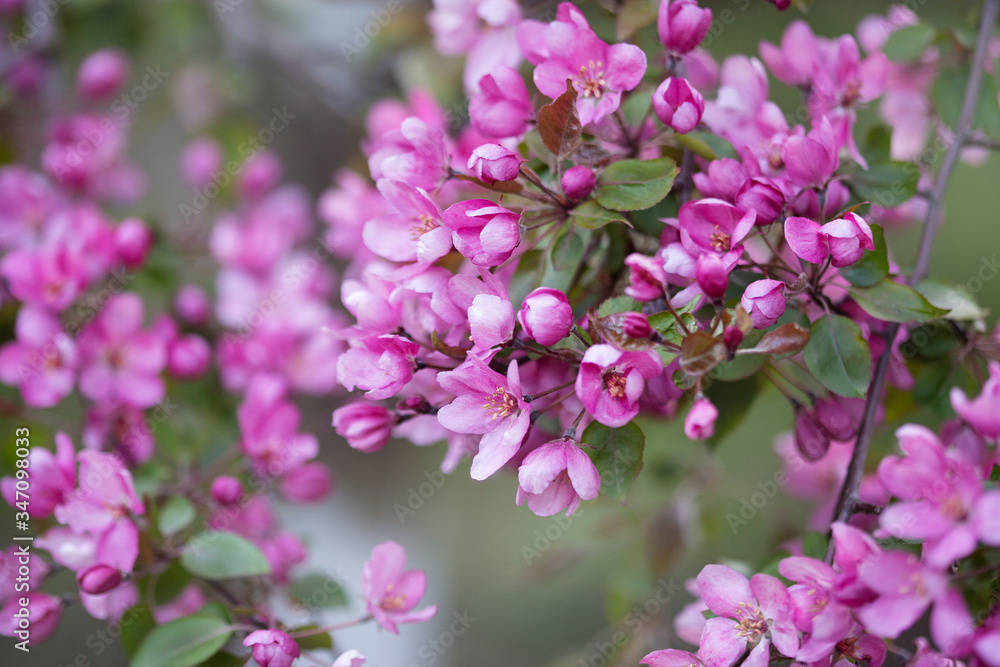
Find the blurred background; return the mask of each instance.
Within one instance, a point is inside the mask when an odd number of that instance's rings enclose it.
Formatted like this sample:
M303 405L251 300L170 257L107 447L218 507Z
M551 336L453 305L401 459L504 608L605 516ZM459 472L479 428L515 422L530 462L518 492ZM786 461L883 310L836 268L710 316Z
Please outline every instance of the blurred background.
M784 539L801 531L815 505L771 490L781 467L773 442L791 424L791 409L778 393L766 390L748 410L747 419L711 446L686 440L679 424L646 424L645 466L625 508L603 497L568 518L540 518L514 504L516 481L509 473L476 483L469 478L467 460L449 477L438 472L445 445L419 448L398 441L370 456L350 449L329 427L336 398L302 400L306 429L316 433L338 480L335 495L324 505L282 508L283 525L305 538L311 556L301 570L329 574L343 583L350 606L330 612L329 620L355 618L364 607L359 598L361 566L375 543L391 539L406 545L410 566L427 570L430 584L425 600L438 606L438 616L428 624L403 626L398 639L369 626L337 633L338 649L360 649L376 667L437 665L490 667L635 665L648 650L677 645L672 619L690 599L682 584L708 562L745 562L757 568L772 560ZM211 218L184 224L178 208L193 197L178 176L177 160L183 145L204 132L234 143L265 125L278 110L291 119L269 146L284 160L287 182L299 182L318 198L340 166L368 173L357 149L368 105L382 96L400 97L411 87L426 87L459 119L465 112L460 95L461 61L435 55L424 20L430 2L401 0L402 9L366 43L363 29L387 3L331 0L75 0L61 4L47 29L61 34L50 56L63 72L66 91L78 61L95 48L117 45L132 54L134 78L149 65L169 74L132 115L131 155L148 174L149 194L133 212L150 221L167 241L152 265L210 287L215 267L204 246ZM935 247L932 275L979 291L975 296L995 314L1000 304L999 283L969 281L1000 252L1000 159L995 154L979 166L960 165L948 193L946 226ZM0 665L52 665L113 666L128 664L121 647L93 639L110 628L72 605L56 637L25 655L0 642ZM729 25L716 24L710 50L719 60L732 53L756 54L759 40L779 41L786 24L804 15L794 8L780 14L765 0L702 0L720 16L725 9L734 17ZM830 37L852 31L865 14L884 13L890 3L883 0L815 0L804 17L818 34ZM31 164L27 147L38 146L38 111L14 109L1 115L4 156L15 152ZM961 25L975 8L965 0L927 0L910 4L926 22L942 25ZM916 228L889 230L889 244L902 268L911 265L917 241ZM784 105L794 104L799 94L772 79L772 98ZM582 5L600 34L610 25L600 4ZM49 110L59 110L68 100L54 85L43 98ZM135 287L156 302L157 276L149 274ZM525 10L529 16L542 16L557 4L543 1ZM0 533L8 541L13 519L3 506ZM891 429L880 431L876 448L892 446ZM768 495L762 507L744 508L757 492ZM821 470L815 475L817 488L836 481ZM5 417L0 433L10 433L15 424Z

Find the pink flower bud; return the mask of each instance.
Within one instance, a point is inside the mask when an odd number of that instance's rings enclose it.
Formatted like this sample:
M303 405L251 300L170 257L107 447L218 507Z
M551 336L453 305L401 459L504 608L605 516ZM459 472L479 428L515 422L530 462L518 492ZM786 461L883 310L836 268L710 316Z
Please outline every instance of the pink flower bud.
M705 197L721 199L733 203L741 187L750 178L747 170L741 162L728 158L721 158L712 161L708 166L707 172L698 172L692 175L695 186Z
M722 299L728 286L729 274L726 268L724 260L718 255L713 253L705 253L698 258L696 270L696 281L699 287L706 296L713 301L718 301Z
M635 299L644 302L663 297L666 280L666 273L663 266L662 260L639 253L631 253L625 260L625 264L630 270L630 285L625 289L625 293Z
M329 495L333 488L333 479L327 466L318 462L302 464L288 472L282 479L281 489L284 496L290 501L302 503L315 502L321 500Z
M203 325L208 321L211 309L211 303L203 289L196 285L190 284L180 288L175 297L174 307L180 319L189 325Z
M718 409L707 398L703 396L696 399L685 420L684 431L687 437L694 440L704 440L713 436L715 424L718 414Z
M769 0L780 12L788 8L791 4L791 0Z
M829 245L832 266L839 268L852 265L860 259L866 250L874 250L874 243L872 231L868 224L859 216L852 212L848 212L844 218L832 221L822 226L821 232L826 238Z
M773 223L780 216L785 204L784 193L769 180L764 178L753 178L745 182L736 195L735 204L742 212L751 209L756 210L756 219L755 224L762 225Z
M283 166L279 158L272 151L264 150L250 156L246 161L240 174L239 189L244 196L250 199L256 199L275 186L280 181L283 171Z
M592 192L596 185L596 177L593 171L587 167L582 165L577 165L567 170L563 175L561 179L561 184L564 194L571 199L576 200L581 200L585 198Z
M805 460L812 462L817 461L824 457L829 449L830 443L829 435L822 429L811 411L800 407L796 410L795 421L795 443L798 450Z
M527 336L546 346L553 345L568 336L574 324L574 319L572 309L565 294L559 290L544 287L536 289L526 296L518 315L518 319Z
M422 414L429 412L432 407L426 398L422 396L414 396L399 401L396 406L396 411L407 412L412 412Z
M662 0L659 8L657 26L660 39L668 50L678 54L684 54L690 52L701 43L710 28L712 17L711 9L701 9L695 0Z
M814 409L816 419L820 427L832 440L847 441L853 439L855 432L850 415L842 405L835 400L831 399L816 402Z
M731 353L735 351L743 341L744 334L738 327L730 326L725 329L723 336L723 341L726 348Z
M788 176L792 183L804 187L817 187L825 185L836 170L839 164L836 152L816 138L801 136L792 136L787 139L782 148L782 159L785 165Z
M498 139L519 136L530 130L529 121L534 112L526 85L520 74L514 69L505 65L500 65L489 74L481 78L479 82L480 92L473 96L469 105L470 122L473 129L484 136Z
M114 242L116 254L121 262L128 268L136 268L143 265L153 241L153 235L144 222L135 218L127 218L115 230Z
M468 167L477 178L485 183L494 183L500 181L511 181L517 178L521 162L520 157L514 152L497 144L484 144L473 150L468 162Z
M78 96L86 101L94 102L112 98L120 92L128 80L130 68L126 55L117 49L107 48L92 53L82 63L77 73L76 87Z
M384 407L367 403L354 403L337 409L333 413L333 426L338 434L345 439L352 448L369 453L380 450L389 440L395 421L393 414Z
M182 178L187 185L193 188L201 188L211 182L223 170L225 157L222 147L217 141L210 139L199 139L189 144L184 150L181 157L180 169Z
M57 630L62 610L62 603L57 597L43 593L30 592L17 595L10 595L4 603L0 612L0 618L4 619L0 625L0 634L13 637L15 630L19 630L17 613L23 614L22 609L27 609L27 621L30 625L30 641L32 646L44 641L53 635Z
M169 343L168 350L167 370L174 377L185 380L194 379L204 374L211 364L212 356L211 348L203 337L193 334L177 337Z
M122 573L116 568L106 564L97 564L81 570L77 574L77 581L81 591L91 595L101 595L114 589L123 581Z
M771 326L781 317L785 309L784 282L768 279L762 279L748 285L741 300L741 304L750 316L754 327L759 329Z
M210 491L212 498L221 505L228 506L236 504L241 498L244 492L243 486L237 478L230 476L219 476L213 480Z
M645 315L637 312L627 312L623 317L621 323L622 332L628 337L634 339L645 339L649 338L653 335L654 331Z
M705 108L705 103L702 95L689 84L687 80L681 77L673 77L665 80L659 85L652 97L653 108L659 120L679 134L683 134L694 130L700 121Z
M290 667L294 661L300 654L300 649L294 640L287 634L278 630L258 630L249 634L243 641L243 646L252 647L252 656L260 667Z

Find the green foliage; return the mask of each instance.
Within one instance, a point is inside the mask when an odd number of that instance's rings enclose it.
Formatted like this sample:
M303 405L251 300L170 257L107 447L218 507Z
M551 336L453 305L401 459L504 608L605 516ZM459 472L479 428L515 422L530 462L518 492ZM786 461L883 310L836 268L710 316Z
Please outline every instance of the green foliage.
M948 312L930 304L925 298L912 288L888 278L870 287L856 287L849 289L849 294L868 314L881 320L900 323L924 322L941 316Z
M152 630L145 638L132 660L132 667L190 667L201 664L221 649L229 640L232 635L232 630L227 621L215 615L200 612L193 615L176 619Z
M610 428L594 420L586 429L581 437L581 441L590 447L585 449L599 471L601 479L601 492L625 504L629 488L641 470L645 440L642 429L633 422L618 428Z
M194 575L208 579L221 580L270 574L271 568L265 556L255 544L233 533L221 531L206 531L192 538L188 543L181 556L181 564Z
M625 160L614 163L605 169L600 176L594 195L598 203L605 208L617 211L632 211L650 208L665 198L671 189L678 170L676 164L670 158L661 158L653 160Z
M870 287L880 282L888 275L889 269L888 253L883 230L879 225L871 224L870 226L873 234L874 250L866 251L858 262L848 267L840 268L840 274L853 285L857 287Z
M860 327L849 318L834 313L815 320L810 329L810 340L804 351L804 359L811 373L830 391L845 397L862 398L866 396L871 374L871 358L868 343L864 340Z

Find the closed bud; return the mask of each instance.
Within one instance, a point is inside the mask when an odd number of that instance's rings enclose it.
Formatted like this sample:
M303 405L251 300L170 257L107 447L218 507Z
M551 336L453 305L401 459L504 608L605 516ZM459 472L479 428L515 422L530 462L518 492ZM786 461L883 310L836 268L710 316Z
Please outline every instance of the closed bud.
M666 48L677 54L684 54L690 52L701 43L710 28L712 19L712 13L710 9L699 7L696 0L662 0L659 8L657 25L659 37Z
M766 328L774 324L784 313L785 309L784 282L769 279L762 279L748 285L741 300L741 304L750 317L754 328L759 329Z
M120 262L129 268L136 268L142 265L145 261L153 241L153 235L144 222L135 218L127 218L115 230L114 240L115 250Z
M577 165L567 170L563 175L561 179L561 184L564 194L571 199L576 200L581 200L585 198L593 191L596 186L596 177L593 171L588 167L581 165Z
M127 82L129 75L129 65L126 55L117 49L109 48L94 52L85 59L78 70L76 84L77 93L81 99L92 102L110 99L119 93Z
M300 649L295 641L287 633L277 630L258 630L249 634L243 641L243 645L252 649L252 656L260 667L289 667L300 654Z
M753 178L746 181L742 186L736 196L735 205L742 211L753 209L756 213L756 225L770 224L779 218L785 204L785 199L780 189L775 186L770 180L763 178Z
M122 582L123 578L121 571L114 567L104 564L97 564L81 570L77 574L77 581L81 591L91 595L101 595L114 589Z
M744 333L736 326L729 326L724 330L723 341L725 346L728 351L732 353L739 347L744 337Z
M831 439L839 441L846 441L852 439L855 433L851 418L845 408L833 399L819 401L814 405L815 417L820 427L828 434Z
M700 395L695 401L685 420L684 429L685 435L689 438L695 440L707 439L713 436L715 423L718 416L718 410L711 401Z
M812 412L804 408L797 408L795 418L795 431L794 431L796 447L805 460L812 462L822 459L828 451L830 444L829 436L820 426Z
M198 378L206 372L211 364L212 356L211 346L200 336L192 334L176 338L169 343L167 367L169 373L176 378L187 380Z
M477 178L485 183L491 183L516 180L520 168L521 160L518 154L498 144L484 144L474 149L470 157L467 166Z
M713 301L720 301L725 293L728 285L729 273L726 269L724 261L720 256L713 253L705 253L698 258L696 269L696 281L699 287L706 296Z
M655 113L662 123L670 127L678 134L688 133L696 128L700 121L705 108L705 103L701 94L690 85L686 79L679 77L667 79L661 83L652 96L652 102Z
M526 335L545 346L553 345L568 336L574 324L573 311L565 294L559 290L543 287L535 290L526 296L517 317Z
M637 312L628 312L623 315L621 325L623 333L628 337L634 339L648 339L653 335L654 331L645 315Z
M239 190L247 198L254 199L258 198L277 185L282 176L283 166L279 158L272 152L268 150L262 150L251 155L244 164L239 177Z
M213 480L210 491L212 498L221 505L227 506L236 504L243 495L244 491L241 483L237 478L223 475L218 477Z
M211 303L204 290L196 285L185 285L178 290L174 302L174 307L179 318L186 323L192 325L204 325L208 320L211 309Z
M395 421L394 415L384 407L367 403L355 403L336 409L333 414L333 426L338 434L345 438L350 446L357 450L370 453L381 449L386 445L390 437Z

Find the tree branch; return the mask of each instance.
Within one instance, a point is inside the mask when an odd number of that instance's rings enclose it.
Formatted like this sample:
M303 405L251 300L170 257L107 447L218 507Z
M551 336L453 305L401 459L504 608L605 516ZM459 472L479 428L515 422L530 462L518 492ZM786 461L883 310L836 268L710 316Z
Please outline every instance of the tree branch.
M934 238L940 223L944 195L962 149L970 140L974 116L982 85L987 45L997 18L1000 0L985 0L981 17L970 76L964 95L961 112L954 139L945 156L930 193L916 262L908 283L912 285L926 277L929 268ZM900 328L900 324L891 324L885 334L887 350L879 360L869 387L862 419L853 452L832 520L847 521L858 502L858 493L864 473L876 414L880 401L891 356L891 346ZM834 545L831 539L826 554L826 563L833 561Z

